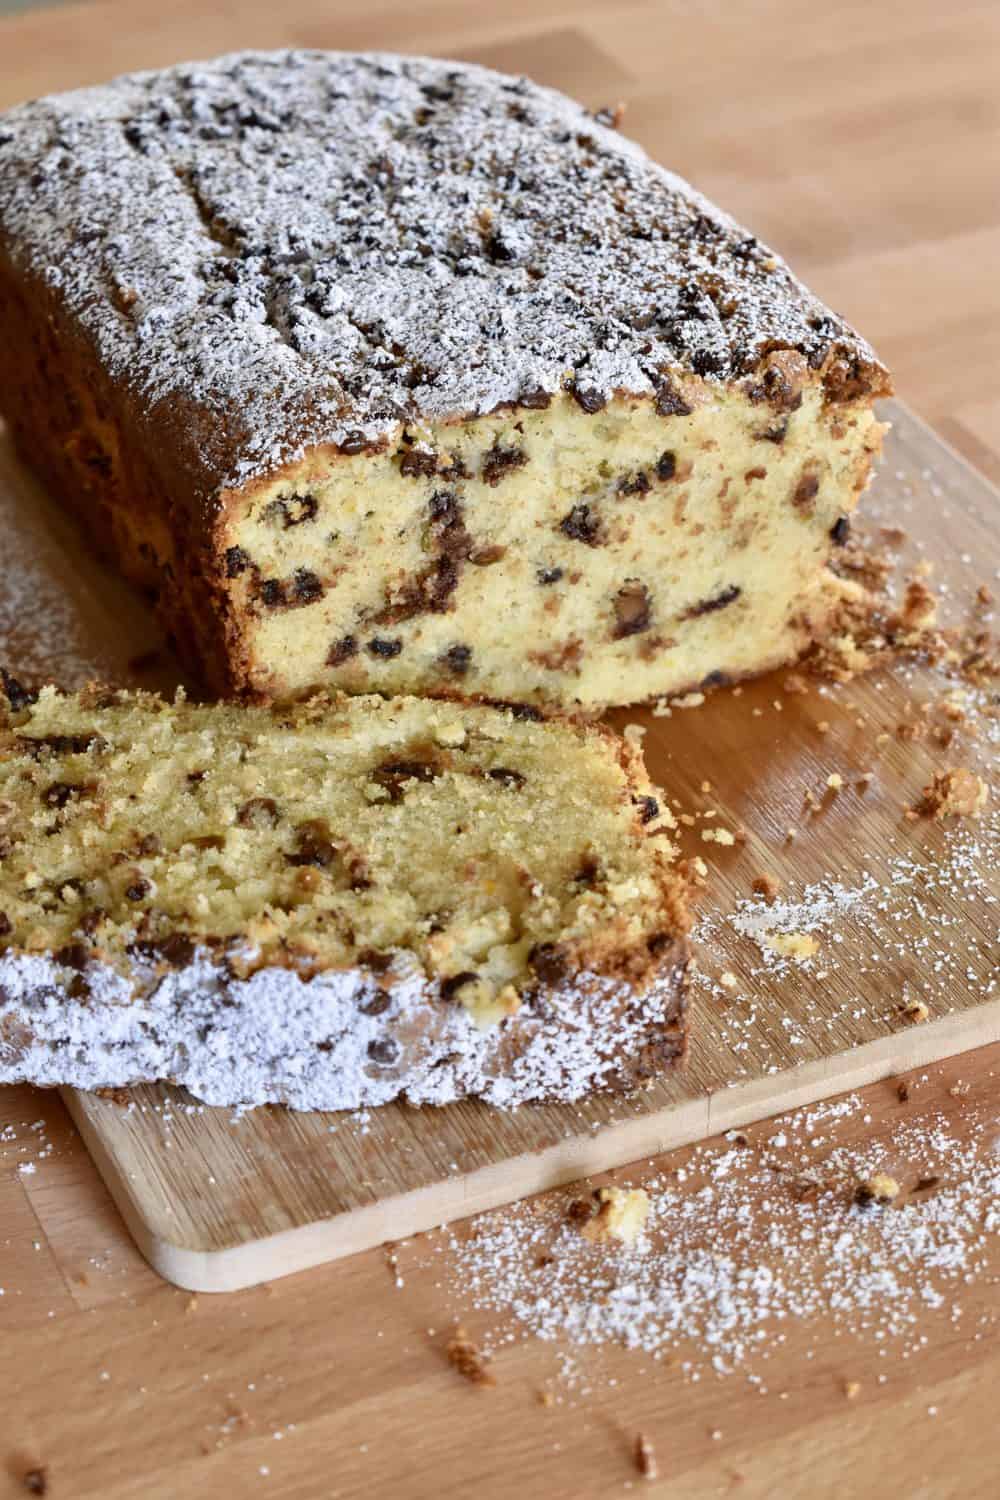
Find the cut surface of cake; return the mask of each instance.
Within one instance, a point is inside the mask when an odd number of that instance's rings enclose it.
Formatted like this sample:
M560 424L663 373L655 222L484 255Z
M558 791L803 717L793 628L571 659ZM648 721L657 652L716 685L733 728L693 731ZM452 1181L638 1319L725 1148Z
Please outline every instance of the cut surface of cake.
M477 1095L498 1104L578 1097L592 1088L628 1089L651 1079L683 1051L687 915L683 882L672 866L671 818L632 747L607 729L515 711L435 700L324 696L289 707L203 706L99 687L65 698L50 687L31 695L6 675L0 698L0 1080L91 1088L165 1079L184 1084L208 1103L234 1105L279 1101L301 1108L353 1108L404 1096L416 1104Z
M32 102L0 116L0 403L21 452L131 579L150 592L181 651L217 691L264 699L303 696L319 686L532 702L594 711L759 672L792 659L822 634L843 585L827 571L882 439L872 401L889 390L888 375L865 341L806 290L773 252L597 116L553 91L468 64L374 54L287 52L234 55Z

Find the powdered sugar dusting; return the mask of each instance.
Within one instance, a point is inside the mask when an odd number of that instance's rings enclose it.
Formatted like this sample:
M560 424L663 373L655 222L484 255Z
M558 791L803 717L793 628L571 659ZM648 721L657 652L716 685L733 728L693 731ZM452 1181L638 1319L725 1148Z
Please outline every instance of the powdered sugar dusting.
M140 423L167 422L207 488L246 480L298 454L307 442L378 440L407 422L479 413L572 382L584 402L599 403L617 389L648 396L678 366L714 382L746 374L770 348L797 348L817 367L836 351L850 369L883 383L870 348L798 283L774 253L581 107L551 90L467 64L412 58L299 51L237 54L30 103L0 119L0 239L23 272L42 280L85 328L113 377L130 388Z
M952 1322L961 1327L963 1289L996 1272L1000 1215L1000 1172L995 1111L975 1115L957 1127L940 1113L902 1122L871 1143L831 1146L820 1128L840 1122L861 1126L862 1099L854 1094L845 1100L789 1114L760 1127L750 1142L742 1133L687 1153L683 1165L643 1181L651 1201L645 1234L634 1246L610 1251L588 1243L566 1216L568 1200L562 1193L480 1219L469 1230L442 1237L434 1251L447 1262L449 1290L460 1302L499 1316L487 1340L495 1348L520 1333L575 1346L623 1345L659 1359L682 1353L681 1368L689 1379L740 1372L758 1381L785 1340L786 1320L823 1320L824 1335L847 1332L875 1343L886 1360L910 1357L926 1343L921 1327L927 1310L950 1307ZM855 1197L859 1184L878 1171L893 1172L901 1191L892 1207L862 1206Z

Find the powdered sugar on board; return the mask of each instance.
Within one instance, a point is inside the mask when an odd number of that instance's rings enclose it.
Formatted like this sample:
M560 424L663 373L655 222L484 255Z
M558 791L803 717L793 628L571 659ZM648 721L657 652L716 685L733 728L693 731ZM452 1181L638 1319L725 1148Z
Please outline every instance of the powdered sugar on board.
M954 1335L979 1335L974 1287L997 1280L1000 1267L1000 1123L988 1097L969 1107L908 1112L894 1099L900 1117L869 1139L872 1117L858 1094L794 1113L661 1161L657 1174L640 1178L651 1202L644 1232L633 1246L593 1245L566 1211L579 1192L553 1194L477 1220L465 1229L431 1239L431 1260L458 1315L477 1309L490 1324L482 1342L493 1351L528 1335L559 1344L564 1377L580 1382L582 1350L616 1345L676 1365L689 1380L738 1374L767 1391L768 1362L778 1357L797 1319L800 1332L821 1324L825 1342L842 1335L874 1349L890 1377L896 1361L918 1355L928 1346L927 1317L938 1313ZM877 1173L891 1174L899 1190L889 1204L864 1203L863 1185ZM967 1087L958 1081L950 1094L960 1099ZM909 1085L919 1096L921 1078Z

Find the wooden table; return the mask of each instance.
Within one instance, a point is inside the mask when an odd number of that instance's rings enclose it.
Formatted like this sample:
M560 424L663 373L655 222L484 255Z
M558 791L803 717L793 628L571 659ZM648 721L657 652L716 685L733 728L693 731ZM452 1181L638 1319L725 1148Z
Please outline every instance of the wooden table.
M553 1373L552 1348L530 1342L499 1354L495 1389L466 1385L446 1364L441 1335L455 1311L432 1271L414 1266L398 1289L381 1250L233 1297L194 1300L160 1282L136 1254L57 1098L20 1087L0 1093L0 1495L25 1495L24 1471L44 1464L53 1499L268 1495L316 1500L337 1496L605 1497L633 1487L663 1497L857 1497L890 1492L913 1500L996 1495L995 1393L1000 1357L995 1340L939 1328L927 1353L875 1386L873 1349L853 1348L849 1373L861 1381L865 1400L843 1400L844 1349L804 1365L796 1336L772 1363L770 1386L791 1399L766 1401L738 1378L695 1386L622 1352L598 1390L543 1409L536 1394ZM386 47L456 56L531 75L596 105L627 99L626 130L784 250L817 291L865 330L895 370L900 393L984 471L1000 478L1000 189L1000 10L994 1L846 0L832 8L759 0L598 5L592 0L509 0L503 7L473 7L460 0L296 0L219 4L103 1L29 13L0 23L0 105L116 73L245 46ZM970 1097L990 1105L1000 1047L931 1070L919 1103L958 1120ZM871 1136L886 1131L900 1106L893 1085L866 1091ZM661 1479L640 1480L630 1456L638 1430L655 1440ZM1000 1291L988 1284L977 1291L982 1308L1000 1313Z

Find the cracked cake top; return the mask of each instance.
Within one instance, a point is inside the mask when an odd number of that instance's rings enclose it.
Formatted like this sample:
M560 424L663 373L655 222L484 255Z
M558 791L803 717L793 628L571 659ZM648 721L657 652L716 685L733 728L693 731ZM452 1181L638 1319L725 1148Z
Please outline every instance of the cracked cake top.
M770 351L794 348L820 369L831 398L884 391L888 379L869 346L807 291L772 252L597 116L552 90L468 64L382 54L285 51L240 53L29 102L0 117L0 253L65 307L112 377L131 393L139 422L167 422L195 456L198 488L206 494L262 476L319 442L359 452L408 424L483 414L507 403L542 406L559 387L570 389L585 411L599 410L613 392L668 393L670 372L691 372L712 383L751 375Z

